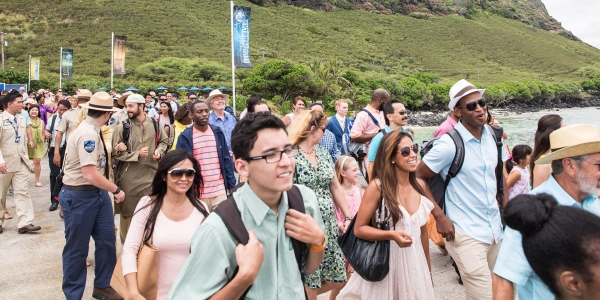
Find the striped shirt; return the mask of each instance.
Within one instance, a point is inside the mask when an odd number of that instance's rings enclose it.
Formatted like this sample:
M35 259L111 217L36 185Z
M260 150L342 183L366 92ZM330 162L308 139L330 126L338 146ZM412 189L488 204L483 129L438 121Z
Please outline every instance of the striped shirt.
M223 175L221 173L221 169L216 142L213 131L209 125L207 132L202 132L193 127L192 139L193 145L193 155L200 165L201 173L203 181L203 187L201 191L201 198L213 198L222 195L226 193Z

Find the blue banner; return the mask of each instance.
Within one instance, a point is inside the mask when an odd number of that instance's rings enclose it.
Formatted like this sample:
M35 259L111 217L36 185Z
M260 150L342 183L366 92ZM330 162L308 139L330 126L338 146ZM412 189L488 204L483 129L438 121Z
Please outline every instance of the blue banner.
M235 68L251 68L252 66L250 60L250 17L251 9L252 8L234 5L233 22L233 26L234 56Z

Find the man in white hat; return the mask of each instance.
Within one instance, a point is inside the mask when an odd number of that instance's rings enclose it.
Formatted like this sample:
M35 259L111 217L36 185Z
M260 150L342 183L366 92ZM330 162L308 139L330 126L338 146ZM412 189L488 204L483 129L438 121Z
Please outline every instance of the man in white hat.
M445 215L435 201L432 213L436 220L438 230L446 239L446 248L458 266L465 289L467 299L492 299L492 271L503 236L503 228L496 196L497 192L497 181L495 170L498 163L498 149L490 127L486 126L487 108L483 94L485 90L479 89L464 79L457 82L450 90L450 99L449 108L461 119L454 129L461 135L464 145L464 163L457 175L450 181L445 192ZM443 135L434 145L417 168L417 177L426 181L441 172L443 177L447 176L456 152L456 147L450 135ZM506 161L506 155L502 152L502 160ZM503 203L509 199L504 195ZM505 183L505 178L499 179Z
M92 95L90 91L86 89L78 89L77 95L73 97L77 100L78 105L72 108L68 111L63 114L61 121L57 125L56 130L56 140L62 140L62 135L66 133L67 143L71 133L75 130L81 108L79 106L87 102L91 99ZM53 161L55 165L61 166L62 159L59 151L59 147L55 147L55 151Z
M80 105L88 109L87 116L69 136L65 155L64 168L63 187L59 195L59 201L64 213L65 235L66 241L62 256L63 260L63 279L62 288L66 299L81 299L85 289L87 269L86 264L86 258L88 253L90 236L94 237L95 247L95 272L94 287L92 297L96 299L123 299L110 286L110 281L116 262L116 255L113 212L112 205L108 192L113 193L116 204L124 200L125 194L121 189L109 180L109 173L107 159L107 149L102 136L100 127L108 121L112 112L117 111L113 106L113 100L107 92L98 92L92 96L90 102Z
M593 124L577 124L561 128L549 134L552 153L536 161L535 164L551 164L552 174L546 181L530 192L530 194L546 193L552 195L560 205L578 207L600 216L600 203L597 198L600 193L600 132ZM522 246L522 235L517 231L507 227L494 271L494 299L514 299L514 293L513 284L516 284L518 295L520 300L545 299L554 299L555 297L548 288L533 271L525 257ZM570 286L577 287L576 278L565 278Z
M130 94L126 99L124 104L129 118L117 124L112 141L113 146L112 157L119 161L115 170L114 177L115 183L123 189L127 196L123 202L115 204L115 213L120 215L120 230L121 242L123 243L127 234L132 216L139 201L150 187L158 166L158 161L166 152L168 137L162 128L158 127L158 121L147 116L145 112L145 98L138 94Z
M218 127L223 131L229 151L231 151L231 136L234 128L237 123L237 121L234 116L225 111L226 105L230 95L223 94L220 90L216 89L211 91L207 100L207 104L211 107L213 111L209 114L209 124Z
M117 106L119 109L116 113L112 114L111 118L109 119L108 124L113 130L113 132L116 131L117 125L122 123L124 120L128 119L128 113L125 107L125 103L127 98L135 93L129 91L124 93L115 101Z

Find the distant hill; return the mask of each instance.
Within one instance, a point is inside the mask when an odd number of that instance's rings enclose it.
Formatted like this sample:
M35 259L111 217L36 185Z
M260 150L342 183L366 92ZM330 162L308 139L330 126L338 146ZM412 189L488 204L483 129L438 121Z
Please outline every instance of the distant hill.
M271 0L236 1L236 4L252 6L251 43L252 64L259 65L263 60L284 59L307 64L315 59L336 60L342 62L344 68L354 70L361 76L384 77L402 77L423 70L436 74L447 82L465 77L488 84L514 80L539 80L551 82L564 79L582 80L588 69L599 69L600 50L579 41L550 16L540 0L498 1L486 0L384 0L362 1L328 0L269 1ZM58 83L59 47L74 48L74 76L95 85L109 85L110 43L111 32L128 37L126 65L127 75L115 77L116 87L124 87L133 84L200 85L227 84L230 77L230 51L229 2L221 0L58 0L6 0L0 8L0 30L7 32L6 70L26 71L28 55L41 58L41 76L53 84ZM215 71L205 76L194 71L208 64ZM240 79L249 71L238 70Z

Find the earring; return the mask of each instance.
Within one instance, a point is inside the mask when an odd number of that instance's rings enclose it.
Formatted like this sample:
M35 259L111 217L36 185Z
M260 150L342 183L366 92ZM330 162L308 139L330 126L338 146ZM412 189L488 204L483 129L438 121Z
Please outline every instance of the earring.
M392 165L393 164L396 162L392 161Z

